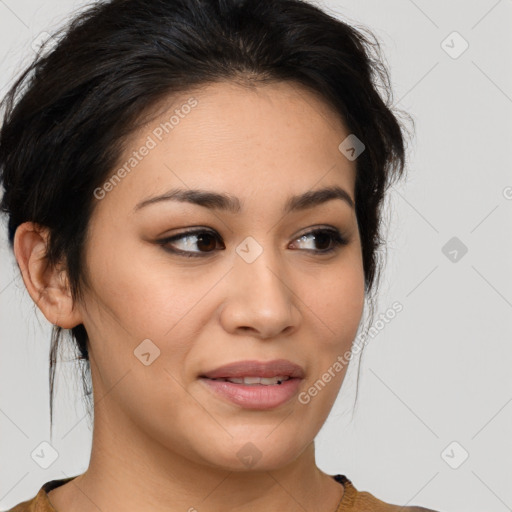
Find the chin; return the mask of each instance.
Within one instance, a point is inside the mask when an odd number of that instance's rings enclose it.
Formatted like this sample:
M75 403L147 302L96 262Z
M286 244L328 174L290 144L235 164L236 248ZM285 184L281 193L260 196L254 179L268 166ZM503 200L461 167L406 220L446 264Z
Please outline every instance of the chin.
M273 430L266 429L264 433L252 436L248 434L242 438L233 439L219 447L215 452L211 451L205 459L208 465L228 471L239 472L245 472L274 471L285 467L293 462L305 449L311 442L305 441L301 445L299 440L290 433L283 432L280 436L275 433L268 434Z

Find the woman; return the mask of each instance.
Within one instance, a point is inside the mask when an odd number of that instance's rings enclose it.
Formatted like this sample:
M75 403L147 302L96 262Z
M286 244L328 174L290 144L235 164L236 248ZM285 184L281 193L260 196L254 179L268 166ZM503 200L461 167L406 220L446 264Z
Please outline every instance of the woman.
M76 18L51 51L39 57L7 94L0 144L4 212L8 215L9 238L28 292L54 328L51 356L52 371L61 335L68 330L82 360L90 364L94 402L94 431L90 465L83 475L47 482L35 497L14 507L12 511L181 510L391 511L428 509L387 504L369 493L358 490L346 475L326 475L315 464L314 439L329 414L343 381L366 300L371 307L377 279L381 206L387 187L404 172L403 128L376 89L379 78L390 93L387 73L370 38L302 0L244 1L226 0L115 0L96 5Z

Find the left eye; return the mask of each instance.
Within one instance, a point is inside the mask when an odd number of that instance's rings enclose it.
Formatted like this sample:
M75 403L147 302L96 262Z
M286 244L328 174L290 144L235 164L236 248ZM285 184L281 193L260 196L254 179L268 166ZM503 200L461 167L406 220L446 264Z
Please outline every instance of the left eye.
M339 231L330 229L316 229L305 234L298 238L297 241L306 241L308 238L320 246L327 244L328 248L320 249L308 249L316 253L323 254L329 253L335 250L340 246L345 245L348 243L346 239L342 237Z
M186 257L200 257L209 253L214 252L219 243L222 251L226 248L220 236L216 232L203 230L197 231L190 231L179 234L169 238L163 239L157 242L168 252ZM339 247L348 243L346 239L342 237L338 230L328 229L316 229L302 235L293 242L303 243L310 240L315 244L322 246L327 245L327 248L315 249L305 249L316 254L326 254L334 251ZM190 250L195 246L199 247L198 251ZM182 248L177 248L177 242L180 242Z

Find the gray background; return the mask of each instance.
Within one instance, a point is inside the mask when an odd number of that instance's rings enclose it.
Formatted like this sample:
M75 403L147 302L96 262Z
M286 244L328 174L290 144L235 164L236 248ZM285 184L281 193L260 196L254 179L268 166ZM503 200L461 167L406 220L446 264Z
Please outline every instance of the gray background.
M397 300L404 308L364 349L357 410L353 413L356 371L352 365L330 417L317 438L318 465L327 473L345 473L359 490L365 490L390 503L424 505L443 512L512 511L512 382L511 375L512 253L512 178L510 149L512 141L512 0L458 1L395 0L325 1L316 3L350 23L366 25L380 38L391 72L396 105L414 115L417 135L409 151L408 180L392 190L389 201L388 256L377 313L384 312ZM49 435L48 376L49 324L33 305L18 274L2 228L0 244L0 509L4 510L34 496L44 482L82 473L88 465L91 437L72 363L59 365L53 445L59 456L47 470L38 466L30 455ZM2 96L13 75L34 54L31 46L41 33L60 26L70 12L86 2L55 0L0 0L0 84ZM441 250L452 237L458 237L457 261L451 248ZM470 45L461 55L464 42L455 31ZM461 242L469 251L461 257Z

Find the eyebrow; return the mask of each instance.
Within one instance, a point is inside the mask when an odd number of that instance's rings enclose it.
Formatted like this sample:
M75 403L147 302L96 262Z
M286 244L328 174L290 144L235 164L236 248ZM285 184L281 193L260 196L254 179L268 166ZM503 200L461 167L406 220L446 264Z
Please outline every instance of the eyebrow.
M181 189L177 188L169 191L163 194L145 199L135 206L134 211L137 211L147 206L165 201L172 201L187 202L211 209L227 211L234 214L239 213L242 209L242 203L237 197L225 193L221 193L198 189ZM283 208L283 214L305 210L335 199L341 200L348 204L351 208L354 208L354 202L348 193L342 188L337 185L310 191L297 195L292 196L288 198Z

